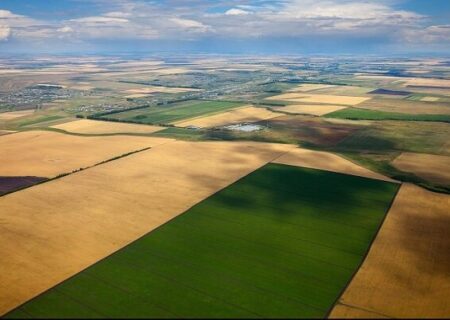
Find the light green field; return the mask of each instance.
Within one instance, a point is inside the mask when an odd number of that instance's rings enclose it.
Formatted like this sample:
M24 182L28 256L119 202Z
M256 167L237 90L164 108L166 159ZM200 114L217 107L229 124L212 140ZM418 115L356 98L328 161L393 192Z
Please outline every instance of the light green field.
M104 116L101 118L115 119L121 121L128 121L146 124L167 124L185 119L196 117L203 115L215 113L224 111L243 105L243 103L222 101L207 101L193 100L179 103L171 104L164 106L151 107L123 112Z
M269 164L190 209L185 213L121 250L11 312L6 317L41 318L101 318L106 317L193 318L322 318L326 316L360 264L396 193L399 185L359 177L282 165Z
M346 119L355 120L389 120L412 121L425 121L446 122L450 122L450 115L426 114L412 114L389 112L371 110L367 109L355 108L346 108L348 109L339 110L325 115L325 117L330 118Z

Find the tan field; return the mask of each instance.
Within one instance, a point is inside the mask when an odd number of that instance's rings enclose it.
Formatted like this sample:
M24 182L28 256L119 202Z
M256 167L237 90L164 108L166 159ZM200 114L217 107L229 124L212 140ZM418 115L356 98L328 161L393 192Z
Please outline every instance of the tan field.
M343 85L339 86L332 86L327 88L319 89L314 91L315 94L339 95L352 96L364 96L368 97L368 93L374 90L375 90L375 88L365 87L356 86L344 85L346 86Z
M329 171L353 175L375 179L394 182L394 180L382 175L369 170L354 163L337 155L330 153L297 148L281 156L273 161L275 163L305 167Z
M129 95L126 95L125 98L140 98L147 97L151 94L133 94Z
M25 116L33 114L35 110L23 110L19 111L15 111L0 113L0 120L9 120Z
M420 86L439 87L445 87L450 88L450 80L446 79L434 79L416 78L412 78L407 80L405 84L407 85L414 86Z
M329 88L334 87L334 85L316 84L302 84L295 88L288 90L290 92L307 92L320 89Z
M424 98L420 99L420 101L429 102L435 102L439 100L439 98L437 97L422 97Z
M1 197L0 202L1 221L0 226L0 255L2 259L2 271L0 275L0 315L8 311L105 257L178 215L209 196L291 149L294 146L247 142L188 142L172 140L168 143L58 179Z
M437 155L413 153L403 153L391 163L397 168L403 171L410 172L428 181L444 185L450 185L450 157Z
M180 121L181 122L175 122L174 124L181 127L194 126L204 128L222 126L230 124L240 123L247 122L256 122L269 119L280 116L281 114L268 110L264 108L259 108L250 106L246 106L226 112L209 116Z
M99 121L83 119L62 124L54 126L52 127L55 128L64 130L68 132L84 134L103 134L126 133L136 133L140 134L153 133L165 129L164 127L145 125L123 123L115 122Z
M147 86L144 88L140 88L130 89L126 90L127 93L136 94L150 94L159 92L168 93L179 93L195 91L201 91L198 89L169 87L155 86Z
M330 316L332 318L352 317L358 315L370 317L386 316L392 318L447 318L450 314L450 305L448 301L450 294L450 229L450 196L431 192L410 184L403 184L387 217L362 266L340 299Z
M370 100L363 103L357 106L366 109L376 110L379 111L394 112L412 114L450 114L450 108L448 103L435 102L431 103L430 102L416 101L398 99L380 98Z
M284 112L296 114L306 114L319 116L323 115L339 110L347 108L345 106L323 105L286 105L288 106L274 108L274 110L278 110Z
M147 137L114 136L98 137L82 137L46 131L28 131L0 136L0 150L2 150L2 164L0 167L0 176L29 176L52 177L65 173L71 172L80 168L85 168L126 153L150 147L170 141L170 139Z
M370 97L343 96L333 95L304 94L294 93L286 93L279 95L270 97L265 99L274 100L283 100L296 102L315 103L329 104L348 105L353 106L361 103L371 99Z

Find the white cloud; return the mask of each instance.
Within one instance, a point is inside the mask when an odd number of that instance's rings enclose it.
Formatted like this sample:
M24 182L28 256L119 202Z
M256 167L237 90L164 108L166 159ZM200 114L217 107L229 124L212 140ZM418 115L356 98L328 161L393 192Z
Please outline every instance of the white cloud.
M70 21L87 25L95 26L108 25L115 25L127 23L130 21L127 19L114 17L100 16L90 16L92 17L87 17L75 19L70 20Z
M201 32L205 32L208 31L209 27L201 22L194 20L175 17L170 19L171 23L172 22L179 27L191 31Z
M235 8L234 8L227 10L225 13L225 15L248 15L249 13L250 12L241 9Z
M367 37L394 39L398 42L441 42L449 39L449 25L429 26L430 22L426 17L410 11L398 10L392 6L400 0L278 0L270 2L262 1L238 0L195 1L188 6L184 0L171 0L171 7L156 1L124 0L108 0L108 11L97 15L59 21L40 21L5 10L0 10L0 39L19 38L30 40L37 38L63 38L78 41L94 39L125 39L130 40L153 39L188 39L193 40L212 35L216 37L245 39L253 37L270 38L334 37L335 36L360 38ZM212 14L208 9L231 4L235 5L225 12Z
M404 30L403 35L404 40L410 43L415 43L419 42L424 43L450 43L450 25L434 25L423 29L418 29Z
M8 40L9 37L11 32L10 27L5 25L0 25L0 41L3 41Z
M56 30L59 32L64 33L69 33L74 31L71 27L67 26L65 26Z

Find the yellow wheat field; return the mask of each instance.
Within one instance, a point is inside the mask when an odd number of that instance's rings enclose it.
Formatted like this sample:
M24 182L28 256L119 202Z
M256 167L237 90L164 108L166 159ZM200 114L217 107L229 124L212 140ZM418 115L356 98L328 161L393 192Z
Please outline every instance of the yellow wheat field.
M424 97L420 99L420 101L427 102L434 102L439 101L439 98L437 97L432 97L426 96L428 97Z
M281 95L273 96L266 99L273 100L282 100L294 102L312 103L329 104L346 105L353 106L359 104L372 98L368 97L345 96L331 95L307 94L293 93L286 93Z
M15 111L0 113L0 120L9 120L25 116L33 114L35 110L24 110L20 111Z
M188 142L172 140L168 143L55 180L4 196L0 198L0 251L1 261L0 284L0 315L8 311L89 266L133 241L188 209L192 206L291 149L294 146L249 142Z
M2 162L0 169L0 176L29 176L52 177L75 170L93 165L126 153L157 145L171 140L170 139L147 137L125 136L83 137L64 134L46 131L28 131L0 136L0 146Z
M450 314L450 305L447 300L450 295L450 229L450 196L431 192L411 184L403 184L383 225L368 254L367 258L331 313L332 318L351 317L357 315L358 311L395 318L447 318Z
M320 89L335 87L333 85L317 84L302 84L292 89L288 90L290 92L307 92Z
M296 148L274 160L273 162L276 163L305 167L329 171L359 176L386 181L395 181L387 177L369 170L339 156L331 153L309 150L300 148Z
M115 122L99 121L84 119L53 126L53 128L61 129L71 133L90 134L102 134L125 133L139 133L137 134L153 133L165 129L165 128L156 126L133 124Z
M403 153L392 162L394 166L403 171L410 172L429 181L444 185L450 185L450 157L437 155L413 153Z
M181 127L194 126L204 128L215 127L238 123L249 122L255 122L270 119L281 115L281 114L262 108L248 106L240 108L214 115L175 122L174 124Z
M345 106L327 105L286 105L288 106L274 108L274 110L278 110L284 112L295 114L306 114L319 116L323 115L339 110L347 108Z
M200 91L199 89L187 88L168 87L158 86L146 86L146 87L130 89L126 90L125 92L133 94L150 94L159 92L170 93L179 93L195 91Z

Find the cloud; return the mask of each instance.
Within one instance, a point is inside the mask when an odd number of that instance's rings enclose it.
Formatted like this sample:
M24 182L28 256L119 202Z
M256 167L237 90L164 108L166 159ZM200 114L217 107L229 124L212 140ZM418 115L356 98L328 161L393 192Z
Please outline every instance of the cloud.
M225 13L225 15L248 15L249 13L250 12L241 9L235 8L234 8L227 10Z
M92 17L87 17L69 20L72 22L80 23L86 25L99 27L97 26L106 26L119 25L130 22L129 21L129 20L124 18L120 18L107 16L90 16Z
M11 32L10 27L5 25L0 25L0 41L4 41L8 40L9 37Z
M328 39L381 39L386 42L430 43L448 41L449 25L433 25L432 19L411 11L397 9L401 0L270 0L218 0L212 1L200 0L190 1L189 5L183 0L157 1L129 0L95 0L96 8L100 8L95 14L70 19L43 21L16 14L7 10L0 10L0 39L14 38L29 41L36 39L66 39L74 41L89 41L99 39L111 41L118 40L136 41L145 40L179 40L228 39L239 40L272 39L293 39L299 42L314 39L326 41ZM224 12L223 7L230 8Z
M71 27L67 26L65 26L56 30L59 32L64 33L70 33L74 31Z
M416 29L410 30L404 30L403 35L406 42L412 43L416 43L418 42L427 44L432 43L450 43L450 25L433 25L426 28L417 30Z
M189 19L185 19L176 17L170 19L174 24L186 30L188 30L198 32L205 32L209 30L208 26L198 21Z

